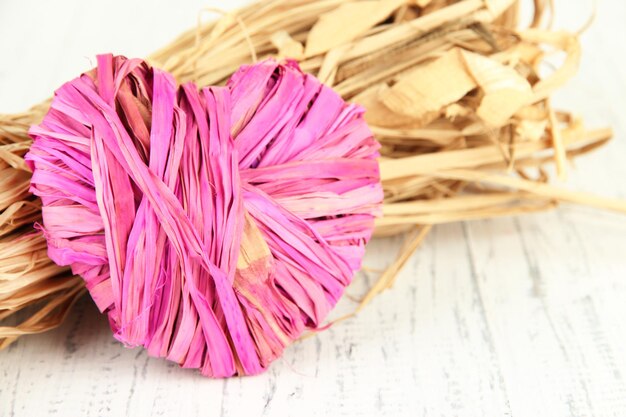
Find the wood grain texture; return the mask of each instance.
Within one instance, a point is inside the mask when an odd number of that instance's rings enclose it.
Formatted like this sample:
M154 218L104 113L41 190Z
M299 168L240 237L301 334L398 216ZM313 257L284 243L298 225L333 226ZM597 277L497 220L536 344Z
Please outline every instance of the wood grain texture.
M437 226L403 271L394 288L380 296L358 316L295 345L262 376L213 381L165 362L147 357L144 351L125 349L112 338L105 320L87 298L81 301L63 327L45 334L24 338L0 354L0 416L161 416L373 416L626 416L626 218L579 207L562 207L557 211L523 217ZM55 87L90 66L95 53L109 51L133 56L145 55L196 22L196 11L216 2L115 1L90 3L73 0L38 2L0 2L0 111L17 111L48 96ZM626 58L621 54L626 5L622 0L599 1L597 23L582 37L584 54L580 74L555 99L555 103L585 115L589 126L613 125L616 139L605 148L577 162L577 169L569 171L568 186L626 199ZM556 26L575 28L584 23L592 1L560 2ZM372 242L365 263L371 268L384 268L401 242L396 238ZM347 292L356 297L362 295L375 276L362 271ZM347 297L335 312L337 316L355 306ZM226 8L242 2L220 2Z

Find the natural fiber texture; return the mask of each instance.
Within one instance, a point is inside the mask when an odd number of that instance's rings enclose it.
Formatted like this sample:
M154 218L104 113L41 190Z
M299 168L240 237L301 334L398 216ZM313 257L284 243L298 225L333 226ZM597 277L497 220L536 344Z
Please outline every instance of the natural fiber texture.
M100 54L96 71L71 81L57 90L44 122L30 129L34 142L25 158L33 171L32 189L42 200L43 224L50 258L60 265L70 265L75 274L81 275L100 310L107 313L116 338L129 346L144 346L153 356L162 356L190 368L200 368L205 375L217 377L259 373L307 328L318 328L358 269L383 199L377 160L379 147L364 120L361 106L345 103L334 91L290 62L282 65L269 61L239 69L224 87L207 87L199 91L194 83L186 83L177 89L173 77L140 61Z
M554 162L561 177L566 177L568 160L605 144L611 135L610 129L587 130L580 119L552 108L549 97L575 73L581 53L576 34L545 29L549 0L534 0L535 12L529 28L516 29L518 1L508 0L375 0L361 1L337 0L267 0L249 6L191 30L149 58L149 62L172 73L179 82L194 81L200 85L222 84L241 64L271 56L296 58L305 71L315 74L348 100L364 105L368 122L381 144L381 172L385 194L384 217L378 220L376 234L385 235L412 230L399 257L376 283L361 305L392 283L398 269L426 235L432 224L531 212L552 208L562 201L626 211L626 203L561 189L550 185L546 165ZM3 316L41 299L45 306L62 298L61 306L66 307L73 298L66 288L52 291L54 283L72 279L58 271L41 273L54 267L28 246L22 246L12 257L2 256L3 268L17 273L0 282L0 302ZM27 193L28 172L19 172L16 182L2 186L1 208L6 214L0 222L0 238L9 245L32 230L29 224L38 219L37 201ZM45 103L22 115L0 116L1 161L4 172L24 171L22 157L28 147L27 126L40 121L46 109ZM61 318L41 323L52 316L44 313L18 328L0 328L0 336L10 337L51 327ZM547 56L558 54L563 57L562 65L543 76ZM41 293L30 288L35 284L50 291ZM42 245L40 236L32 243ZM13 297L16 290L24 297Z

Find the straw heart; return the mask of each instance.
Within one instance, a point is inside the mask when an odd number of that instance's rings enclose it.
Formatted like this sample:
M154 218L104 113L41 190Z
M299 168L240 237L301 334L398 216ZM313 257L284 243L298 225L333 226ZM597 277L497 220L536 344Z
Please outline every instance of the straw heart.
M267 61L239 69L224 87L198 88L191 83L176 87L172 76L139 60L101 54L96 69L61 86L43 122L29 131L35 142L26 158L33 172L31 188L43 200L43 232L47 239L49 256L59 265L71 265L73 272L82 276L98 308L107 314L116 338L129 346L145 346L151 355L163 357L215 377L259 373L307 328L318 327L358 269L383 198L377 162L378 145L364 121L361 107L345 103L336 93L311 76L303 74L295 63Z

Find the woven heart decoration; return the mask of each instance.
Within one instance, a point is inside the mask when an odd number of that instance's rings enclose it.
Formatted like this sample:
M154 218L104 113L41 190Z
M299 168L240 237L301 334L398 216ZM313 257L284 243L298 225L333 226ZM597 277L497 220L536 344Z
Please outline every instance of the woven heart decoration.
M31 190L42 199L43 227L51 259L84 278L86 286L99 309L107 314L115 337L128 346L144 346L152 356L164 357L188 368L199 368L204 375L216 377L259 373L307 328L318 328L358 269L383 200L377 160L379 146L363 119L363 108L343 101L339 95L310 75L302 73L295 62L266 61L239 69L224 87L199 88L191 83L177 87L172 76L140 60L101 54L96 69L69 82L57 90L45 119L29 130L34 142L26 158L33 172Z

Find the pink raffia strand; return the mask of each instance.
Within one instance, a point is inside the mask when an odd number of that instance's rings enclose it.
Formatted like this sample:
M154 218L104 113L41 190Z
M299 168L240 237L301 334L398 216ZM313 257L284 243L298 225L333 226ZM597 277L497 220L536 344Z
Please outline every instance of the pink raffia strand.
M172 76L137 59L100 55L96 69L69 82L57 90L50 109L42 123L29 131L35 142L26 158L33 170L32 191L42 199L44 226L49 255L58 265L71 265L73 272L82 276L99 310L107 313L115 337L128 346L143 346L151 353L214 377L259 373L307 328L318 328L360 267L365 245L372 233L374 216L379 215L383 196L376 159L379 146L364 121L362 107L344 102L339 95L310 75L303 74L295 62L276 63L272 60L241 68L224 87L197 88L192 82L177 87Z

